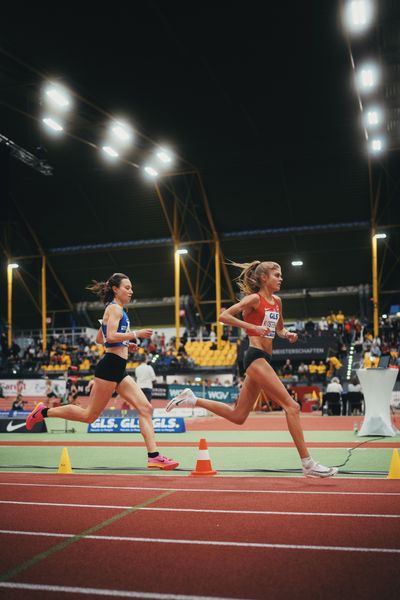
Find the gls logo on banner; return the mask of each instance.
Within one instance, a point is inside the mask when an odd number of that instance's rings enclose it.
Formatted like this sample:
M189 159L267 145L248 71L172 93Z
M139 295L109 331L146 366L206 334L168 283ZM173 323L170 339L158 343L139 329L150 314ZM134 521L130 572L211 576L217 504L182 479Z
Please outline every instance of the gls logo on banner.
M123 418L118 417L101 417L93 423L89 424L88 429L88 433L140 433L139 420L140 419L127 417ZM175 417L156 417L152 419L155 433L180 433L185 432L185 424L183 418Z

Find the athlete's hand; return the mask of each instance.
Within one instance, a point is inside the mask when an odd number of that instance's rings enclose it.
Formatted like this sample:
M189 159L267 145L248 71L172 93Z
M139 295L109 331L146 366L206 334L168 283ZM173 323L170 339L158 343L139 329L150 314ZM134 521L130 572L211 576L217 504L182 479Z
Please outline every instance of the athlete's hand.
M267 327L263 326L253 326L252 328L256 333L257 336L263 336L261 337L267 336L270 331Z
M129 353L133 353L137 351L138 349L138 345L136 343L131 342L128 346L128 351Z
M286 338L289 342L293 344L293 343L297 342L298 338L298 337L297 333L292 332L288 332L286 336Z
M152 336L153 332L153 330L149 329L144 329L136 331L136 336L139 338L148 338Z

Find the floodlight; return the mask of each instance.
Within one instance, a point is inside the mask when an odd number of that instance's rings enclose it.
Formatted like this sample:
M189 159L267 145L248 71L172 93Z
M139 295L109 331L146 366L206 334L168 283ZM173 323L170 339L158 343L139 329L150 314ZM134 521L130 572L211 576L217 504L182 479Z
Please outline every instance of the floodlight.
M61 86L54 84L49 84L45 91L46 100L52 104L55 107L62 110L67 110L71 108L71 100L69 95L67 91Z
M367 93L373 90L377 86L379 79L380 73L376 65L372 64L365 64L357 70L357 76L358 84L360 88L363 92Z
M351 0L346 3L344 11L344 20L346 28L353 33L360 33L366 30L371 25L374 15L375 10L373 2L370 0Z
M292 266L301 266L303 265L303 261L299 260L295 260L291 262Z
M372 128L377 126L381 124L383 120L383 114L381 110L377 108L369 108L371 109L367 109L366 114L365 123L367 127L368 128Z
M156 156L158 159L164 166L171 165L173 161L173 156L171 152L168 149L164 148L160 148L155 152Z
M371 140L370 147L371 151L375 154L379 154L383 149L383 140L380 138L375 138Z
M54 119L50 117L46 117L42 119L43 123L49 128L56 132L60 132L63 131L63 128L61 124L60 124Z
M145 173L150 177L154 178L158 176L159 174L157 170L150 165L146 165L144 168Z
M103 146L102 149L106 154L112 158L116 158L120 155L110 146Z
M10 263L7 265L8 269L15 269L19 268L19 265L16 263Z
M388 317L387 314L382 314L382 318L385 319L389 318Z
M381 239L385 239L387 238L387 234L385 233L378 233L374 236L376 240Z
M184 255L188 253L188 250L185 248L181 248L176 251L177 256L178 255Z
M118 143L128 144L132 139L132 130L130 126L125 123L121 121L116 121L112 123L110 128L111 132L116 139Z

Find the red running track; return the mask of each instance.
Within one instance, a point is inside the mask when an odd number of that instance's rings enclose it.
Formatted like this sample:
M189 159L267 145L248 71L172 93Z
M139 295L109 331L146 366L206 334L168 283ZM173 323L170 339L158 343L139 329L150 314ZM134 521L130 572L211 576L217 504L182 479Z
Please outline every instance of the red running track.
M200 479L173 477L12 474L1 474L0 479L0 512L1 566L0 585L22 586L5 588L7 598L58 598L72 587L79 588L61 596L67 598L88 597L88 588L113 590L108 594L118 598L118 591L128 592L125 597L144 597L162 598L161 594L191 598L205 597L259 599L271 598L382 599L398 597L398 569L400 562L400 486L397 480L360 480L336 479L325 481L296 478L208 478ZM71 537L86 531L86 535L67 545ZM22 568L21 563L30 559L32 563Z

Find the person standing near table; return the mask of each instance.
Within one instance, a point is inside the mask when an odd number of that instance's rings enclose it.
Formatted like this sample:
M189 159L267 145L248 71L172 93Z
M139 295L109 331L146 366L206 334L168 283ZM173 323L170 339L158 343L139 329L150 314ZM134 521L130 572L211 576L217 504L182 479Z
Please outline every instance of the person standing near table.
M146 356L142 356L142 362L135 370L135 376L137 385L139 386L149 402L151 402L152 398L153 384L156 379L156 375L152 366L148 362Z

